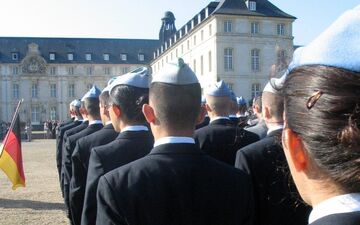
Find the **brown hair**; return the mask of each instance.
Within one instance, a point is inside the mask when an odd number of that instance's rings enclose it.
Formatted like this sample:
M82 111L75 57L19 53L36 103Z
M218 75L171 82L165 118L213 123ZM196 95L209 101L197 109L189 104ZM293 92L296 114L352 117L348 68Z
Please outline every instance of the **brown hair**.
M360 73L332 67L317 65L311 66L304 66L296 68L288 75L283 89L285 113L288 127L301 137L304 145L314 163L326 177L330 179L342 189L346 192L360 192L360 83ZM316 101L312 101L316 95ZM311 107L308 106L311 101Z

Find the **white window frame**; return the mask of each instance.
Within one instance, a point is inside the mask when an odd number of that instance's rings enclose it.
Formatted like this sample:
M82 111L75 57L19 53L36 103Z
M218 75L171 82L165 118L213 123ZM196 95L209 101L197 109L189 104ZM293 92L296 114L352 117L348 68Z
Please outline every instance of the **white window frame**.
M38 85L37 83L33 83L32 86L31 90L31 94L32 98L38 98L38 92L39 94Z
M75 84L69 84L68 87L68 97L73 98L75 97Z
M104 53L103 56L103 60L105 61L109 61L110 59L110 55L108 53Z
M57 118L57 107L56 106L52 106L51 108L50 106L50 120L56 120Z
M122 61L127 61L127 54L123 53L119 55L121 56L120 57Z
M85 56L86 61L91 61L92 59L92 54L90 53L86 53Z
M17 52L12 52L11 55L12 60L14 61L18 61L19 59L19 53Z
M56 57L55 53L49 53L49 59L50 61L54 61L56 58Z
M285 36L285 24L284 23L280 23L278 24L277 25L277 35L281 36Z
M34 123L39 123L40 121L40 107L38 106L32 106L31 109L31 122Z
M233 71L233 48L225 48L224 51L224 71Z
M259 22L251 22L251 34L259 34L260 29L260 25Z
M230 20L225 20L224 23L224 32L227 33L231 33L232 31L232 21Z
M50 84L50 97L55 98L57 97L57 89L56 84Z
M13 66L12 69L12 74L14 75L18 75L19 73L19 67L17 66Z
M89 75L93 75L93 71L94 73L93 68L94 67L90 66L86 68L86 74Z
M50 75L55 75L56 73L56 68L57 67L53 66L51 67L50 68Z
M257 6L255 1L249 1L249 10L252 11L256 11L256 8Z
M260 71L260 50L258 49L252 49L251 52L251 69L253 72L257 72Z
M74 75L74 67L70 66L72 67L68 67L68 74L70 75Z
M145 59L145 55L141 53L139 54L138 55L138 60L140 61L144 61Z
M261 92L262 88L261 90L261 84L259 83L255 83L251 84L251 93L252 99L258 96L260 96L262 91Z
M104 70L104 74L106 75L110 75L110 67L105 67Z
M14 83L13 86L13 98L18 99L19 97L19 84L18 83Z
M69 61L73 61L74 59L74 54L72 53L67 53L67 60Z

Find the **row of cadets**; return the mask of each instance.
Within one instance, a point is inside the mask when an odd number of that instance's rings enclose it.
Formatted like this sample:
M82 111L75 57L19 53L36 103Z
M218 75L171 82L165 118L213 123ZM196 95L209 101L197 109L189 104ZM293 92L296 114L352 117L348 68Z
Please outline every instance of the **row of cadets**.
M252 191L249 176L232 166L219 162L200 150L193 139L195 125L203 119L204 113L200 113L201 88L196 76L190 68L180 58L177 64L170 64L153 76L149 91L149 104L144 104L143 112L147 121L150 125L155 141L154 146L150 153L144 157L114 170L101 177L98 184L97 197L97 213L96 224L139 224L143 225L188 224L252 224Z
M231 99L230 101L231 92L227 85L222 80L217 83L209 86L205 91L206 103L205 108L210 119L209 125L196 130L195 133L195 139L201 150L214 158L233 166L235 162L236 151L240 148L259 140L259 137L255 134L247 131L238 126L234 125L229 118L229 114Z
M246 129L246 130L254 133L258 135L260 139L264 138L267 134L267 130L268 130L262 115L262 96L260 95L261 96L257 96L253 99L252 110L253 112L256 117L256 119L251 120L248 122L249 126L244 128Z
M90 156L86 184L85 197L81 221L81 225L88 225L95 224L96 220L97 209L96 196L99 179L101 176L112 170L143 157L148 154L153 146L154 139L149 129L142 111L143 104L148 104L149 88L149 83L150 69L143 67L124 75L118 77L113 83L110 88L109 111L110 117L116 131L120 132L117 138L109 144L93 148ZM151 191L150 189L145 191Z
M84 120L82 124L76 127L66 131L64 135L63 146L62 167L63 181L62 183L63 187L64 199L66 207L68 211L68 215L71 220L71 214L69 196L70 182L72 175L72 162L71 157L76 145L76 142L82 137L86 136L99 130L103 127L100 117L99 100L99 96L101 92L96 86L93 86L83 97L81 100L81 105L80 112L83 116Z
M97 128L94 129L94 132L77 140L76 145L71 157L72 165L72 176L70 181L69 200L72 219L73 224L80 225L85 192L86 180L88 168L88 164L91 150L92 148L97 146L104 145L114 140L118 134L118 132L114 130L114 127L110 119L109 114L109 91L111 83L116 79L112 78L108 83L108 86L103 90L99 96L99 111L102 123L104 127L96 132ZM92 122L90 118L90 124L95 124L95 123L100 124L100 121ZM95 100L92 104L96 104Z
M64 138L65 132L82 124L83 119L81 114L80 111L81 104L80 100L74 99L70 104L70 114L72 118L74 118L73 122L68 123L63 125L60 125L57 133L56 144L56 161L59 177L60 186L62 193L62 197L63 195L64 197L62 181L63 181L61 170L62 172L62 157L63 151L62 153L63 147L62 149L63 144L63 140Z
M237 153L236 158L235 167L244 171L251 176L254 190L255 214L255 224L263 225L270 224L285 225L289 224L296 225L306 225L308 215L310 211L310 207L306 206L302 202L297 200L300 198L293 182L289 178L289 169L287 165L281 142L284 122L283 121L283 114L284 104L281 92L273 88L270 82L264 88L262 96L262 105L263 119L268 129L266 137L257 142L251 144L240 149Z

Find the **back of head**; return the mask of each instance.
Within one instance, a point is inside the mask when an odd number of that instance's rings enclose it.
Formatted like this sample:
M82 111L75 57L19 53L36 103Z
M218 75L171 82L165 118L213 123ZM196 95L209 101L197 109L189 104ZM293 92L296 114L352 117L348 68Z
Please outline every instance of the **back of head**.
M212 112L209 112L209 116L222 116L226 117L229 116L231 109L231 91L225 83L223 80L211 85L205 89L206 99L207 104L210 108ZM234 95L233 97L236 102L236 96Z
M101 117L100 116L99 99L100 98L88 98L84 99L84 107L89 115L93 117L97 118Z
M281 93L279 93L263 92L262 97L262 101L261 99L262 104L262 108L263 108L267 107L269 110L271 119L278 121L283 121L283 110L284 112L283 97Z

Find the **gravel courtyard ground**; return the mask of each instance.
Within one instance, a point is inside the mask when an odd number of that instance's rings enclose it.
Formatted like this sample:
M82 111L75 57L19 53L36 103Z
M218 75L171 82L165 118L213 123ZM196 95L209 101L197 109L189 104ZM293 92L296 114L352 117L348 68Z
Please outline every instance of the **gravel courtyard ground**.
M52 224L61 225L68 225L69 223L65 213L65 208L61 194L56 166L55 155L55 140L35 140L32 142L22 142L23 157L26 182L26 188L19 188L14 191L11 189L12 185L3 171L0 169L0 225L48 225Z

